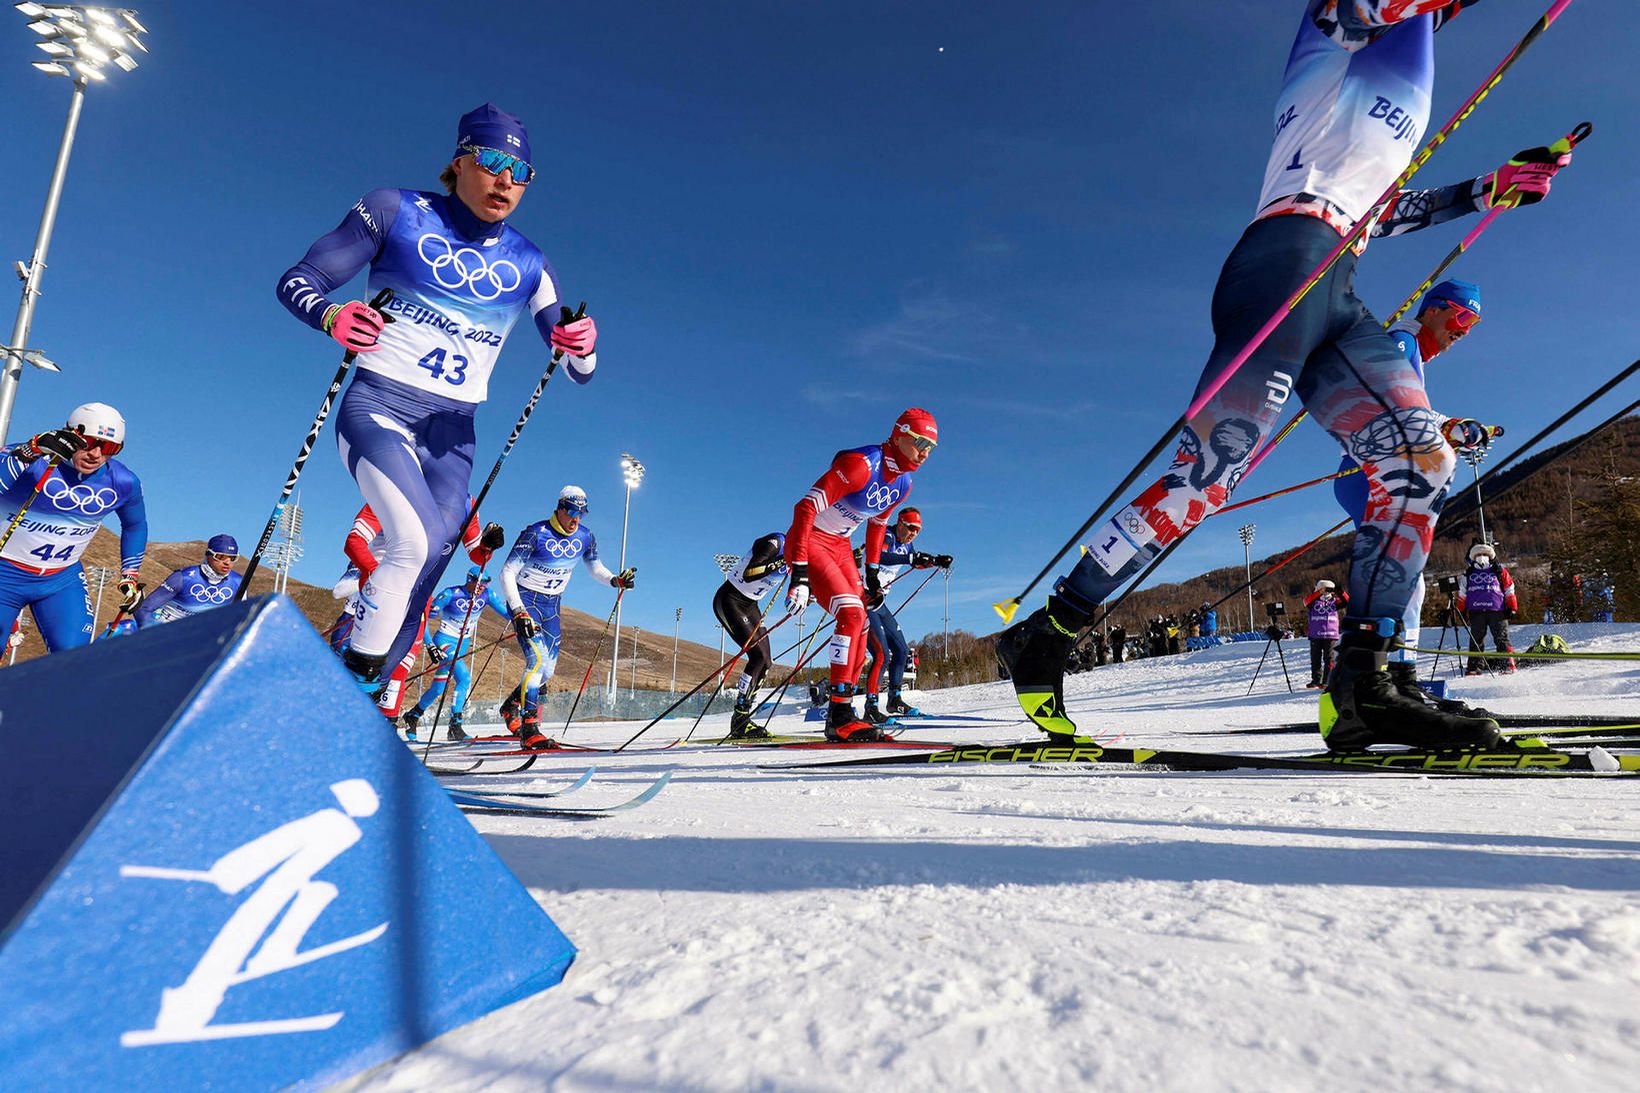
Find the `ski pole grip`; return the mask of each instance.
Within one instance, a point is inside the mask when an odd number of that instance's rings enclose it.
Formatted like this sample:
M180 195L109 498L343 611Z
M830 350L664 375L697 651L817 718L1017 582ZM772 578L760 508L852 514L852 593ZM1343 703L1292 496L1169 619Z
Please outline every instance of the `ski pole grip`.
M1579 123L1572 131L1552 145L1550 151L1559 154L1565 154L1571 151L1592 133L1592 124L1585 121Z
M559 324L563 325L585 317L586 303L583 299L573 314L567 306L561 306ZM555 363L560 360L564 354L562 350L554 350L551 360Z

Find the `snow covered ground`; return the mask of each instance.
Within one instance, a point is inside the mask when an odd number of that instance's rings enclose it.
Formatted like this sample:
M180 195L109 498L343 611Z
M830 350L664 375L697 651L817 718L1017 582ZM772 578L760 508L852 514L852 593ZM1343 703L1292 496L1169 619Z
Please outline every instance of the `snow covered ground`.
M563 985L457 1031L353 1084L365 1090L685 1089L878 1090L1095 1088L1121 1090L1635 1089L1640 1079L1640 788L1634 781L1474 781L1374 775L1238 772L1225 774L1045 772L1014 767L784 774L761 765L810 761L838 754L717 748L546 760L508 784L562 785L593 761L600 772L575 802L614 802L667 768L677 772L669 789L644 809L593 822L478 815L473 822L582 951ZM1086 730L1125 732L1127 743L1224 750L1314 750L1315 736L1234 735L1230 730L1313 717L1314 692L1287 693L1268 663L1254 696L1244 698L1259 644L1099 669L1069 680L1069 706ZM1640 666L1587 661L1459 682L1453 692L1508 712L1640 712ZM1029 737L1005 683L930 694L916 736L977 742ZM1640 648L1640 626L1557 627L1581 651ZM579 742L625 739L631 727L604 724L573 732ZM1296 684L1307 678L1307 647L1287 642ZM659 744L683 731L668 721L649 734Z

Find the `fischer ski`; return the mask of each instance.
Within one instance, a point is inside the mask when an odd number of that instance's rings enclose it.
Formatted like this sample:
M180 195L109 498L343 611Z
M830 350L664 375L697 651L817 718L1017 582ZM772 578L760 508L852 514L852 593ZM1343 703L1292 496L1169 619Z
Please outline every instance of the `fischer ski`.
M637 795L625 801L610 806L570 806L532 803L521 794L501 792L487 793L475 793L468 791L449 791L450 799L465 811L567 818L596 818L630 810L642 806L655 798L670 782L673 772L667 771Z
M763 765L763 769L798 770L889 765L945 766L971 764L1077 765L1112 767L1136 767L1142 770L1195 771L1269 770L1380 774L1395 773L1484 777L1517 776L1540 777L1567 776L1623 777L1640 775L1640 755L1613 755L1598 748L1585 754L1542 749L1524 749L1492 752L1470 751L1404 751L1325 753L1288 756L1265 756L1158 749L1105 747L1092 743L1065 745L1039 741L1024 741L1009 744L966 746L934 752L838 759L803 764Z

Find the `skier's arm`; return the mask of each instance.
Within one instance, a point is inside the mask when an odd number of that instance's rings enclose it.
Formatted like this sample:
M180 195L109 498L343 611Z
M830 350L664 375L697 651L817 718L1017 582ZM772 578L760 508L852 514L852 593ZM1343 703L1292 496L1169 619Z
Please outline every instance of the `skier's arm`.
M182 578L187 570L177 570L168 576L163 583L146 597L139 605L133 615L139 629L146 627L153 621L153 616L161 607L175 599L182 591Z
M561 296L555 272L543 258L539 283L529 302L529 308L540 336L550 347L559 348L560 343L554 341L553 330L561 321ZM578 344L584 345L584 352L564 351L562 361L572 381L578 384L589 383L598 362L594 348L596 341L596 327L590 318L584 317L580 320L572 320L565 333L573 333Z
M1504 595L1505 609L1511 616L1518 613L1518 602L1514 583L1510 574L1506 567L1499 565L1500 589Z
M536 529L533 525L523 530L502 567L498 581L501 587L505 605L510 615L514 615L525 610L517 583L517 577L532 554Z
M510 620L510 614L504 599L492 584L486 587L486 606L493 611L504 621Z
M784 562L778 538L772 534L759 539L755 542L748 560L744 575L747 580L756 580L778 570Z
M435 618L442 615L447 608L455 590L453 586L442 590L430 600L425 614L427 625L432 626Z
M588 530L588 543L582 558L584 566L594 579L611 587L619 587L616 577L602 562L599 557L595 538Z
M1486 181L1489 176L1480 176L1474 179L1430 190L1401 190L1372 224L1371 234L1374 238L1400 235L1430 227L1486 208Z
M325 320L332 308L339 306L328 298L329 293L350 280L378 255L397 213L401 193L395 189L378 189L367 194L348 212L338 227L315 241L301 261L281 275L276 290L281 303L295 316L317 330L326 333Z
M121 526L120 539L121 569L126 576L134 578L140 569L144 559L148 537L148 529L145 505L140 485L133 480L132 490L126 501L115 511Z
M380 531L380 524L370 507L366 505L357 514L353 527L344 541L344 552L350 563L359 570L361 586L368 579L378 564L369 545Z
M842 497L864 486L871 476L871 468L865 457L858 452L842 451L835 456L829 469L794 507L793 522L787 533L786 555L788 563L807 566L808 558L808 542L816 517Z

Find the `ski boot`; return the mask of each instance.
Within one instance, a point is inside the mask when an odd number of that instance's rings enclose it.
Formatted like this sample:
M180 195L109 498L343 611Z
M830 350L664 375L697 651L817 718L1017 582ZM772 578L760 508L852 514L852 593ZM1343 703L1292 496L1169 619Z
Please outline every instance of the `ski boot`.
M386 659L385 655L371 655L359 653L350 646L342 652L341 659L343 667L372 699L382 686L381 674L384 668Z
M539 728L539 712L530 708L523 713L517 734L523 748L538 751L552 750L558 746L555 740L542 734Z
M507 732L517 735L519 730L522 718L519 703L510 696L500 705L499 714Z
M1089 615L1054 594L1049 596L1045 607L1034 612L1025 620L1002 631L996 639L994 648L999 663L1012 682L1020 705L1030 720L1056 744L1088 743L1087 738L1077 737L1075 724L1065 714L1062 687L1066 664L1079 630L1088 623Z
M830 690L830 701L825 728L825 738L832 742L878 742L888 738L877 727L855 715L852 703L854 689L851 684L833 684Z
M908 706L903 700L899 689L891 689L886 708L889 716L894 718L903 717L916 717L921 715L920 709Z
M1387 669L1397 691L1408 698L1447 714L1495 720L1497 715L1484 708L1472 707L1460 700L1435 697L1416 683L1416 666L1410 662L1389 662Z
M1387 669L1387 653L1397 641L1398 622L1392 619L1351 617L1344 620L1348 629L1340 644L1337 666L1320 700L1319 732L1330 750L1340 752L1364 750L1377 744L1394 744L1426 749L1493 749L1504 745L1497 723L1489 718L1444 712L1433 705L1401 693Z
M881 711L878 705L878 696L874 694L868 694L865 700L862 719L873 725L893 724L891 717Z
M752 717L753 709L750 695L742 695L737 698L731 717L730 731L728 738L735 741L748 740L765 740L771 738L766 730L755 724Z
M410 741L417 741L418 726L419 720L423 712L419 707L414 707L402 714L399 720L404 730L406 739Z
M454 742L460 742L468 740L469 736L464 729L464 717L463 712L452 712L450 723L447 730L447 740Z

